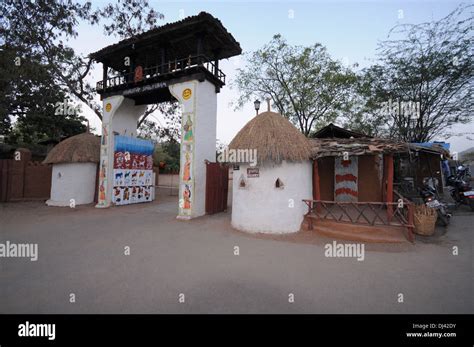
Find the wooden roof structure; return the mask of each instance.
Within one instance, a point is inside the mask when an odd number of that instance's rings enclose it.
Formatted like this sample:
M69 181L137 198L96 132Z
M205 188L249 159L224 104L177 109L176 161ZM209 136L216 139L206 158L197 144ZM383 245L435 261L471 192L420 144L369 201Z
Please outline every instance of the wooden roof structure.
M371 138L372 136L342 128L332 123L330 123L315 133L312 137L315 138L352 138L350 137L357 138L366 137Z
M202 39L198 53L208 57L213 60L218 60L227 58L241 54L242 50L239 43L235 39L222 24L220 20L205 12L201 12L197 15L188 17L180 21L166 24L138 35L108 46L89 55L95 61L103 63L117 71L123 71L123 59L127 56L135 56L144 58L153 56L158 57L160 54L160 48L166 48L168 54L167 59L171 60L185 58L191 55L196 55L196 42L198 38ZM145 62L137 62L142 64Z
M344 152L347 152L349 156L354 155L394 154L397 153L408 153L411 151L419 151L442 155L449 159L449 152L440 146L428 148L416 144L403 142L380 138L374 138L362 137L360 138L321 138L309 139L311 146L312 158L315 159L333 156L335 157L342 156Z

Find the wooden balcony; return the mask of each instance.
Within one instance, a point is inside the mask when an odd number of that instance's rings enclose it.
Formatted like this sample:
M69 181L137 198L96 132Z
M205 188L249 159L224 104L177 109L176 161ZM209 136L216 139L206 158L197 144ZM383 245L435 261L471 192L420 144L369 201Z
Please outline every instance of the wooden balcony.
M225 84L226 76L210 59L203 55L196 55L181 59L176 59L160 65L143 68L143 76L141 80L135 81L134 72L117 74L117 75L98 82L96 85L96 91L103 96L107 96L115 94L122 94L121 91L163 82L162 88L167 88L167 84L173 80L186 79L186 77L202 80L207 79L216 86L216 93Z

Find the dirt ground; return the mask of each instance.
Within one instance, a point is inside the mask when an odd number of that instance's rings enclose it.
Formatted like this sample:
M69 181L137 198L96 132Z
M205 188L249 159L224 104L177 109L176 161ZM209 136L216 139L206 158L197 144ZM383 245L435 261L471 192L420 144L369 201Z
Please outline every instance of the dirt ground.
M0 313L473 313L473 260L472 255L474 214L463 208L456 213L446 233L439 229L434 237L417 237L416 244L366 244L364 262L352 258L326 258L324 245L333 241L307 232L296 235L280 237L250 235L230 228L230 212L184 221L176 220L177 204L176 197L162 195L157 202L98 210L90 206L79 206L74 209L49 207L40 202L31 202L0 204L0 242L37 243L39 250L38 260L34 262L24 258L0 258ZM453 255L453 246L458 246L459 254ZM125 247L130 247L130 255L124 255ZM70 303L71 293L75 295L75 302ZM290 294L294 294L294 302L289 302ZM236 245L240 255L234 255ZM397 301L403 293L403 303Z

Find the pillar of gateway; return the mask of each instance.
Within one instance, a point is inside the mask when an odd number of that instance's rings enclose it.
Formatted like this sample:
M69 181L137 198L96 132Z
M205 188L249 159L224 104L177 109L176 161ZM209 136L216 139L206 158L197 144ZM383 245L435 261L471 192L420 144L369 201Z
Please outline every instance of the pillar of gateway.
M144 113L148 104L179 100L182 107L181 134L181 152L179 194L179 219L191 219L205 214L206 161L215 162L216 143L217 94L225 84L225 75L219 68L219 60L229 58L240 54L242 50L239 44L218 19L207 13L202 12L195 16L188 17L180 21L164 25L106 47L90 55L96 61L103 64L103 77L96 87L103 103L102 137L100 158L99 187L98 208L106 208L112 205L115 136L137 137L137 122Z

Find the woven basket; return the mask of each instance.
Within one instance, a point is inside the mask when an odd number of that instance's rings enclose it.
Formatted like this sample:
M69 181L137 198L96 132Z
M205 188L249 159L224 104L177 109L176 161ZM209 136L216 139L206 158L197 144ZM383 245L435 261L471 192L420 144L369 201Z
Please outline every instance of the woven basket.
M415 207L414 219L415 233L421 235L430 236L434 234L437 217L437 213L435 209L430 208L425 205L419 205Z

